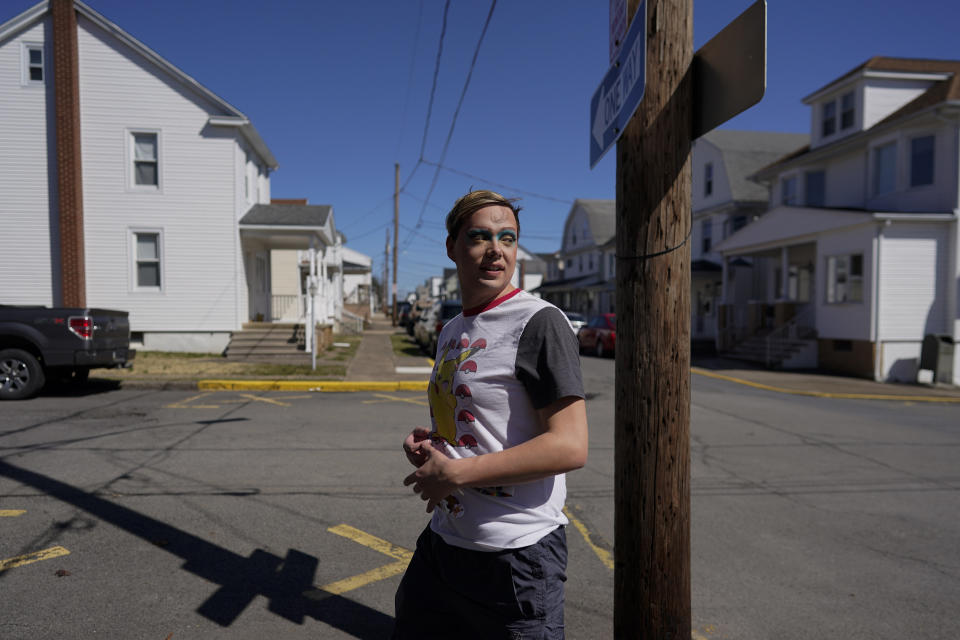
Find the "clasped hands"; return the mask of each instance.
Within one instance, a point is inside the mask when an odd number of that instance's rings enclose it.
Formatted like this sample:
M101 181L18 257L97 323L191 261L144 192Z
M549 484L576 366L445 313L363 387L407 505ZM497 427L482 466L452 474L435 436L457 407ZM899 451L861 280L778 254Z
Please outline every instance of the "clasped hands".
M459 490L452 478L453 468L456 462L434 447L430 438L431 431L423 427L417 427L404 439L403 448L407 458L417 469L402 481L405 486L412 486L414 493L419 494L420 498L427 502L426 512L429 513L448 496Z

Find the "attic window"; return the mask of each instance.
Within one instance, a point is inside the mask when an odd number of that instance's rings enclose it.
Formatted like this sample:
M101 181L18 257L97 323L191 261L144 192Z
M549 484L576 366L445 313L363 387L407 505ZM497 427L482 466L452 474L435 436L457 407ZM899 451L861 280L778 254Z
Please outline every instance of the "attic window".
M713 186L713 167L712 163L706 163L704 167L704 196L709 196L712 194Z
M836 104L833 100L822 105L822 137L827 137L834 134L836 130Z

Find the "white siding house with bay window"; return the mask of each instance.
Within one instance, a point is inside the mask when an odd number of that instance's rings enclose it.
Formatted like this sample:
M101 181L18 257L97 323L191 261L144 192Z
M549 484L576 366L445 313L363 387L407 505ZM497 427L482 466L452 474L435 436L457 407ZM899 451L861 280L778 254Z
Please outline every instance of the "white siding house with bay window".
M797 364L888 381L912 381L931 378L921 365L922 343L930 335L946 343L960 342L960 266L958 260L960 195L960 61L936 61L875 57L804 99L811 108L811 145L757 172L753 178L771 187L771 212L715 247L724 258L725 280L733 260L750 260L763 277L756 278L747 322L731 322L722 348L732 352L751 339L791 338L804 357L784 352L777 366L790 366L792 357ZM939 383L960 384L960 348L953 348L952 373ZM732 307L726 315L735 320Z

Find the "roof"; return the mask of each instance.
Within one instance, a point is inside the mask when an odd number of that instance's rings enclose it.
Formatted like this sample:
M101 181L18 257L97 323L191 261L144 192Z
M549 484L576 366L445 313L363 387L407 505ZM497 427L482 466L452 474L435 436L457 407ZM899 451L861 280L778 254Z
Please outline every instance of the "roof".
M713 145L720 151L731 191L731 198L736 201L767 201L769 197L768 190L763 186L747 179L755 172L802 148L809 143L809 135L803 134L757 131L713 130L701 137Z
M866 71L875 71L909 73L946 73L957 74L960 69L960 61L946 60L875 56L850 71L813 92L804 98L804 102L836 85L840 84L852 77Z
M840 83L854 75L866 71L924 74L949 74L945 78L935 81L921 94L868 129L824 145L813 150L808 146L756 170L754 176L759 178L768 177L780 166L813 151L830 148L834 145L849 143L900 120L926 111L939 105L950 104L960 104L960 61L878 57L874 57L851 71L805 98L805 103L812 97Z
M858 225L872 221L874 216L869 212L857 210L815 209L796 207L778 207L714 246L711 251L727 256L732 255L744 255L809 239L820 233Z
M291 226L320 227L325 225L332 210L331 205L303 205L281 204L255 204L240 220L241 225Z
M571 212L579 207L585 212L592 237L595 245L601 245L616 235L616 200L586 199L575 199ZM568 222L570 218L568 214Z
M247 117L240 111L115 24L79 0L73 0L74 7L78 14L89 20L139 54L193 95L203 98L220 112L210 114L209 124L213 126L236 127L271 170L278 167L276 159ZM0 25L0 41L14 33L33 25L44 18L49 11L49 0L43 0L36 5Z

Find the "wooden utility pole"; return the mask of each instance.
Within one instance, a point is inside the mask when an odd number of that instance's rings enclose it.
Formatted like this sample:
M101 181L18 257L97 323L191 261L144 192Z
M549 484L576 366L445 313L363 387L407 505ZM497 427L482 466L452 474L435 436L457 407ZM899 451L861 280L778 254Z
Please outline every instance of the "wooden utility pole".
M690 415L690 283L691 176L690 169L692 102L691 64L693 56L692 0L647 0L646 88L642 102L617 144L616 228L617 326L615 401L615 514L614 638L685 639L691 638L690 579L689 421ZM628 18L636 12L640 0L628 0Z
M389 306L388 280L390 251L390 246L389 229L385 229L385 258L383 268L383 276L381 282L381 294L382 308L385 315L389 314L388 310Z
M394 204L394 238L393 261L392 288L393 295L392 314L392 325L397 327L398 321L397 294L397 268L399 248L398 246L399 224L398 197L399 199L399 163L395 163L395 181Z

